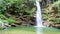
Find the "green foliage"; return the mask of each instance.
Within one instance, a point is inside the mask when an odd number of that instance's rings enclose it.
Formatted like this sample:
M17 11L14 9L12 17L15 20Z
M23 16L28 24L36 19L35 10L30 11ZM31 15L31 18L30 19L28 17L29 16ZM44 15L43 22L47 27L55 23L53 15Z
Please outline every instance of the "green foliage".
M58 7L57 8L56 10L58 10L59 13L60 11L60 0L55 2L51 5L54 7Z
M6 12L12 14L17 15L17 14L21 16L26 16L24 15L31 17L29 16L33 16L33 12L34 13L36 9L35 4L35 0L1 0L0 3L0 19L6 23L14 23L16 21L14 19L10 18L8 18L2 14L5 14Z
M33 13L34 11L35 13L36 8L34 4L35 4L35 1L25 0L4 0L5 3L4 3L6 6L6 11L11 12L18 13L20 15L24 16L25 15L29 16L30 14L30 17Z
M52 6L59 7L60 5L60 0L58 1L53 3Z
M58 23L60 23L60 18L56 18L55 21Z
M48 20L48 14L47 13L42 15L44 20Z
M2 14L0 14L0 19L4 20L8 19Z
M57 1L52 4L52 6L58 8L54 10L58 12L55 13L57 14L60 13L60 0ZM58 18L55 18L55 22L58 23L60 23L60 17L56 17ZM57 10L58 10L59 11L57 11Z
M4 22L5 23L15 23L15 20L11 19L13 18L8 18L5 16L1 14L0 17L0 21Z
M2 0L0 4L0 14L3 13L7 12L6 11L10 12L14 12L19 14L20 15L28 15L26 16L30 15L31 16L34 11L35 13L36 8L35 5L35 1L31 0Z
M48 16L48 10L49 9L45 8L43 9L42 10L42 14L43 20L47 21L49 17L48 18L49 14Z
M8 21L10 23L15 23L15 20L14 20L10 18L5 21Z

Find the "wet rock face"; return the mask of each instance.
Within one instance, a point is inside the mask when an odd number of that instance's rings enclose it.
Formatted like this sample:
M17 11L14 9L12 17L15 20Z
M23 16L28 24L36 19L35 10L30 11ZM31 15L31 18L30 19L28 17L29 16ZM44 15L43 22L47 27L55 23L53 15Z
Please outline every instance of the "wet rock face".
M35 21L35 17L31 17L23 16L25 17L21 16L23 17L20 16L16 18L16 16L12 16L15 17L13 19L17 21L13 24L9 24L13 27L20 26L32 26L36 25Z
M35 22L36 18L32 16L33 17L23 16L18 15L14 15L7 13L9 14L5 14L6 16L10 18L11 16L13 20L14 19L16 22L13 24L9 24L10 26L15 27L19 25L20 26L33 26L37 24Z
M51 21L52 24L50 25L55 28L59 28L60 30L60 22L59 24L56 20L56 18L60 18L58 17L60 16L58 12L58 8L56 7L49 7L49 18L52 18L48 21ZM55 23L52 23L53 22Z
M50 27L52 25L47 21L45 21L41 24L43 24L43 26Z
M54 27L53 25L52 27L60 29L60 23L55 23Z
M29 23L32 25L36 25L36 17L30 17L31 22Z
M25 25L30 26L34 26L35 24L35 17L26 17L28 18L23 18L23 20L21 21L23 21L22 25L24 25L27 26Z

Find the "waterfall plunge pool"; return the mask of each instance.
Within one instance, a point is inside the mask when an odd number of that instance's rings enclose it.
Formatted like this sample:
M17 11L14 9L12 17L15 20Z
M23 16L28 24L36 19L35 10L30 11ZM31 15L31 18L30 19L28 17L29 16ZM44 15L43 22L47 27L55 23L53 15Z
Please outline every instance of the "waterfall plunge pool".
M9 28L5 30L0 30L0 34L37 34L36 31L36 27L11 27L13 28ZM60 29L51 28L47 27L40 27L39 29L41 30L39 31L43 33L41 34L60 34Z

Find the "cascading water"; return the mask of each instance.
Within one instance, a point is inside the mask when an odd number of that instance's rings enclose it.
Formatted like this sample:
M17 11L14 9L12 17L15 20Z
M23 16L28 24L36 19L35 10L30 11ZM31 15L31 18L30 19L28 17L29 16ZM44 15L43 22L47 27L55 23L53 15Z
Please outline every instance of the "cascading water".
M38 0L36 0L37 11L36 12L36 17L37 27L43 27L42 22L43 22L42 17L41 7Z
M41 7L39 3L39 0L36 0L37 11L36 12L36 17L37 27L36 25L37 31L36 29L37 34L42 34L41 29L42 26L43 28L42 21L43 23L42 16Z

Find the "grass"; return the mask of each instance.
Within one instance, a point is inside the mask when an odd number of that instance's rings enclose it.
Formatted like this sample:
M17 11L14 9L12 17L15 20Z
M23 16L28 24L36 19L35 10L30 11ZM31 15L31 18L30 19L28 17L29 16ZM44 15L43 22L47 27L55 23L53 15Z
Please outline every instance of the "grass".
M36 28L34 27L12 27L14 28L9 28L5 30L0 30L0 34L36 34ZM41 28L41 30L42 34L60 34L60 30L59 29L51 28Z

